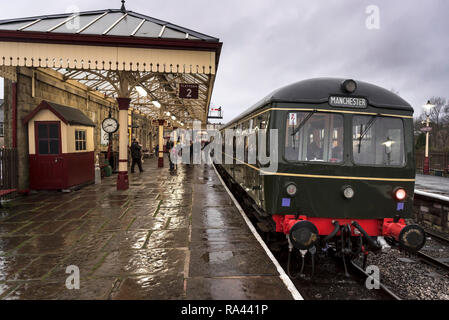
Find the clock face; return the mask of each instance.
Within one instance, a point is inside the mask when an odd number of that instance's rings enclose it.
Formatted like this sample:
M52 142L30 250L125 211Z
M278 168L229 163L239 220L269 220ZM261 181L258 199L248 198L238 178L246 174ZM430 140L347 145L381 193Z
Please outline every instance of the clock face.
M104 119L102 124L103 130L107 133L115 133L118 129L119 125L117 120L113 118L108 118Z

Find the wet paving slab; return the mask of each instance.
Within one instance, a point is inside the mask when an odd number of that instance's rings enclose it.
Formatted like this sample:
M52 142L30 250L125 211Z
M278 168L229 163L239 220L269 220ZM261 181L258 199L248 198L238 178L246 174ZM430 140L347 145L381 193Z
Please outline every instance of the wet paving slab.
M187 289L187 299L192 300L263 300L267 299L267 291L272 300L291 300L292 298L290 293L284 289L284 285L281 280L277 277L258 276L252 277L245 276L245 277L208 278L192 278L188 280Z
M209 166L179 166L175 174L169 172L167 168L158 169L156 160L149 160L144 163L145 173L130 174L130 190L116 191L116 176L103 179L101 184L87 186L79 190L68 193L56 192L40 192L8 202L0 211L0 299L118 299L122 300L133 299L292 299L291 295L282 282L276 269L252 234L218 178L213 168ZM79 288L74 287L75 280L73 268L79 270Z

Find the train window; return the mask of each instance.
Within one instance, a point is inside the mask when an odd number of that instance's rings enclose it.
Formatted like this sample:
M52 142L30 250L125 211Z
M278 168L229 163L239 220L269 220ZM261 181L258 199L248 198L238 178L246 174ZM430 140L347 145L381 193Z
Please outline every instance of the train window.
M285 159L292 161L309 161L339 163L343 161L343 116L339 114L304 112L290 112L287 116L285 146Z
M246 163L248 163L248 139L247 134L249 134L249 122L247 121L242 124L242 131L240 136L243 135L244 161Z
M402 166L405 164L404 145L404 127L402 119L376 116L353 116L353 155L354 163L364 165Z
M269 114L270 113L266 112L257 117L256 124L257 127L262 130L263 129L267 129L268 125L269 118Z
M255 119L255 128L258 134L266 134L265 138L266 144L266 156L270 158L270 141L268 129L270 118L270 114L269 112L265 112L262 114L258 115ZM267 132L261 131L262 130L267 130ZM259 143L259 141L256 142Z

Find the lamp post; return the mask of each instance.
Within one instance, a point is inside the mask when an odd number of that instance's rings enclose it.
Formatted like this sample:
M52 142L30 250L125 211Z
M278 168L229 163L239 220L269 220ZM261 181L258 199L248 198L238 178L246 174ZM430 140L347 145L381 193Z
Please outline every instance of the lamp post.
M429 155L429 137L430 131L431 129L429 125L430 123L430 114L431 110L435 105L431 104L430 99L424 106L424 108L426 116L426 136L425 155L423 167L423 174L428 175L430 170Z

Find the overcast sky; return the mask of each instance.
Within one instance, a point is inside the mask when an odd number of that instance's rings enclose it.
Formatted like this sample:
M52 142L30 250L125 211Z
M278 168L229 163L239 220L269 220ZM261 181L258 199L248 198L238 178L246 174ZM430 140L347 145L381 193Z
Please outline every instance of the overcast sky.
M415 114L420 113L422 105L432 96L449 97L449 1L439 0L364 1L360 0L207 0L126 0L127 9L167 21L219 38L224 43L211 104L224 107L225 123L277 88L304 79L322 76L352 78L373 83L397 92L415 108ZM110 8L120 8L121 2L117 0L66 0L52 1L19 0L3 2L0 19L5 19L59 13L63 13L71 6L75 5L82 11ZM374 5L379 9L379 20L377 25L375 10L367 12L367 7ZM366 25L367 20L373 25L380 28L368 29Z

